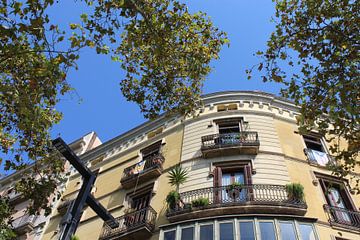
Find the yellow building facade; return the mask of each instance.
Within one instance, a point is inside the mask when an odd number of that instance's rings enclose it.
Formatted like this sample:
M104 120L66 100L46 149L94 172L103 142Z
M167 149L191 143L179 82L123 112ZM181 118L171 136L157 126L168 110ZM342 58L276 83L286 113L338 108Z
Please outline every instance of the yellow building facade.
M163 116L154 121L147 122L121 135L82 155L81 159L96 173L97 177L92 193L99 201L119 221L119 227L113 230L105 223L89 208L85 207L75 235L82 239L108 239L213 240L267 239L286 240L296 239L313 240L353 240L360 239L360 196L350 191L350 186L354 184L352 179L338 179L332 176L326 165L334 163L328 152L328 144L315 132L304 137L297 132L296 117L298 113L298 107L288 101L270 94L259 92L234 91L209 94L203 96L203 107L197 111L197 117L169 117ZM82 182L79 174L74 174L70 178L61 202L53 213L44 234L44 239L58 239L67 220L67 210L76 196ZM186 181L179 187L179 199L169 209L166 199L169 192L176 188L168 183L168 172L178 164L188 172ZM358 168L352 175L359 177L360 173ZM304 197L300 194L302 185Z

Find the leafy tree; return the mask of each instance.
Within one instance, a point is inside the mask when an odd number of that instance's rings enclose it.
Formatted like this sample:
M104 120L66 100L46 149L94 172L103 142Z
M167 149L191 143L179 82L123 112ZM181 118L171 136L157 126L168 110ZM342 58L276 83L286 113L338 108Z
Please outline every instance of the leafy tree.
M360 77L359 70L360 62L359 47L360 43L359 30L360 2L351 0L276 0L276 12L275 17L276 29L269 38L266 51L256 53L261 57L262 61L248 71L250 79L252 70L256 67L262 73L263 82L272 81L284 84L281 92L284 97L292 99L301 107L300 111L301 115L298 120L301 134L316 129L332 144L329 150L335 157L337 165L332 168L335 174L340 177L348 175L360 162L358 157L360 148L360 110L359 106L360 92ZM355 179L355 186L360 194L359 179ZM346 145L342 144L342 139L346 141Z
M87 14L82 14L78 22L72 23L67 27L62 27L51 19L48 12L59 1L49 0L1 0L0 5L0 149L4 159L0 159L6 170L21 170L34 163L32 174L24 176L17 184L16 189L32 200L29 210L33 214L43 209L50 211L48 200L58 184L63 170L63 163L56 154L51 154L52 150L49 129L61 120L62 114L55 109L60 97L72 90L66 80L69 69L76 68L80 50L87 47L95 48L98 54L109 54L127 73L125 78L119 84L126 99L137 102L145 117L152 118L165 111L186 114L191 112L198 102L203 81L210 70L209 64L212 59L218 58L221 46L228 42L225 33L214 27L210 19L203 13L189 13L186 5L174 0L108 0L94 1L88 0L74 1L74 7L85 2Z
M5 240L14 238L16 236L14 232L12 230L10 226L10 220L8 217L11 213L12 212L12 208L9 205L9 199L7 198L0 198L0 240Z

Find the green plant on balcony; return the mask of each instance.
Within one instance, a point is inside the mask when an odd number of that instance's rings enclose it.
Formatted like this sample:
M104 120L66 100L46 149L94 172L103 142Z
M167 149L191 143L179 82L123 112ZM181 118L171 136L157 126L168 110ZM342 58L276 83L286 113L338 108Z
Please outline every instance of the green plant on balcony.
M240 193L243 187L243 184L238 182L233 182L233 183L228 186L227 186L226 190L228 194L229 197L235 199L239 197L240 195Z
M299 183L289 183L291 184L286 184L286 190L288 197L289 200L294 201L303 201L304 199L304 187Z
M201 197L197 199L196 199L191 202L193 208L194 207L203 207L209 205L209 199L207 198Z
M180 199L180 194L176 191L174 190L169 192L166 198L167 206L168 204L168 209L173 210L179 205Z
M173 169L170 170L168 178L169 178L169 184L172 186L176 186L176 192L179 192L179 186L182 184L186 181L188 177L188 173L187 169L183 169L180 165L176 165Z

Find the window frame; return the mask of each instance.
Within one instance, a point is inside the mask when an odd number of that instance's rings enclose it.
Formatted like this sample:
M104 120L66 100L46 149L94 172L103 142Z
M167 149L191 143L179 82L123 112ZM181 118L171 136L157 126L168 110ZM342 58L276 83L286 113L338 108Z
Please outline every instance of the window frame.
M167 230L161 230L160 237L160 239L165 240L165 233L174 231L175 232L175 236L174 240L177 240L178 231L177 227L173 227L175 228L165 229Z
M299 234L297 230L295 221L293 220L277 220L278 230L279 231L278 234L279 239L283 240L287 240L288 239L283 239L282 236L281 231L282 233L281 228L281 223L290 223L292 226L294 231L292 232L294 232L295 240L299 240Z
M213 235L217 238L216 239L220 240L221 234L221 230L220 225L226 223L224 224L229 223L233 224L232 225L233 239L234 240L238 239L236 237L236 225L234 219L229 219L231 220L226 219L228 220L223 220L217 221L218 229L218 231L216 235L217 236Z
M303 240L303 238L302 234L300 230L300 225L310 225L312 229L314 234L315 240L318 240L319 239L319 235L318 237L316 226L312 223L306 222L300 222L296 220L295 221L294 220L295 224L295 225L298 237L302 240Z
M194 231L198 233L197 235L199 240L200 240L201 236L201 226L212 225L213 235L213 236L212 240L215 240L216 234L215 236L216 232L215 227L216 223L212 221L213 222L202 222L197 224L197 226L198 230ZM195 225L196 227L196 224Z
M257 231L258 229L258 239L259 239L263 240L261 234L261 230L260 223L265 222L263 223L270 222L274 225L273 226L275 236L275 240L279 240L279 233L280 233L277 227L277 224L276 219L271 220L261 219L257 219L256 223L258 226Z
M302 137L303 143L305 148L317 151L319 150L312 149L308 147L306 143L307 141L314 144L319 144L321 147L324 153L329 154L326 144L325 144L323 136L319 135L315 133L312 133L308 134L301 135ZM310 139L305 139L308 138L316 138L320 141L318 142L314 141Z
M315 175L319 182L326 204L331 205L330 201L326 193L329 187L329 185L336 185L340 187L338 189L342 199L343 200L346 207L345 209L352 211L357 211L357 209L346 186L346 181L343 181L327 175L315 172Z
M196 224L188 224L186 225L181 225L180 227L179 234L180 232L178 239L179 237L179 240L183 239L182 238L182 230L188 228L193 228L193 240L195 240L196 236Z
M255 219L238 219L237 222L238 231L239 239L241 240L241 236L240 223L243 222L251 222L253 227L253 236L255 240L258 239L257 236L256 223Z

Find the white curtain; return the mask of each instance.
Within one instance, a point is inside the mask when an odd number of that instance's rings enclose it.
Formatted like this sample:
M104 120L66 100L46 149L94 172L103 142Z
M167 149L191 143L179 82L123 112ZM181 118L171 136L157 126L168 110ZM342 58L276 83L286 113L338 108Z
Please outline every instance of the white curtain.
M341 197L339 190L335 188L331 187L328 190L328 197L330 200L330 205L334 207L342 208L342 209L346 210L345 204L344 203ZM347 222L351 222L349 215L344 211L342 211L336 210L335 214L338 220Z
M229 173L223 173L222 176L222 186L227 186L231 184L231 174ZM223 189L222 192L222 200L226 202L230 200L230 199L225 189Z

